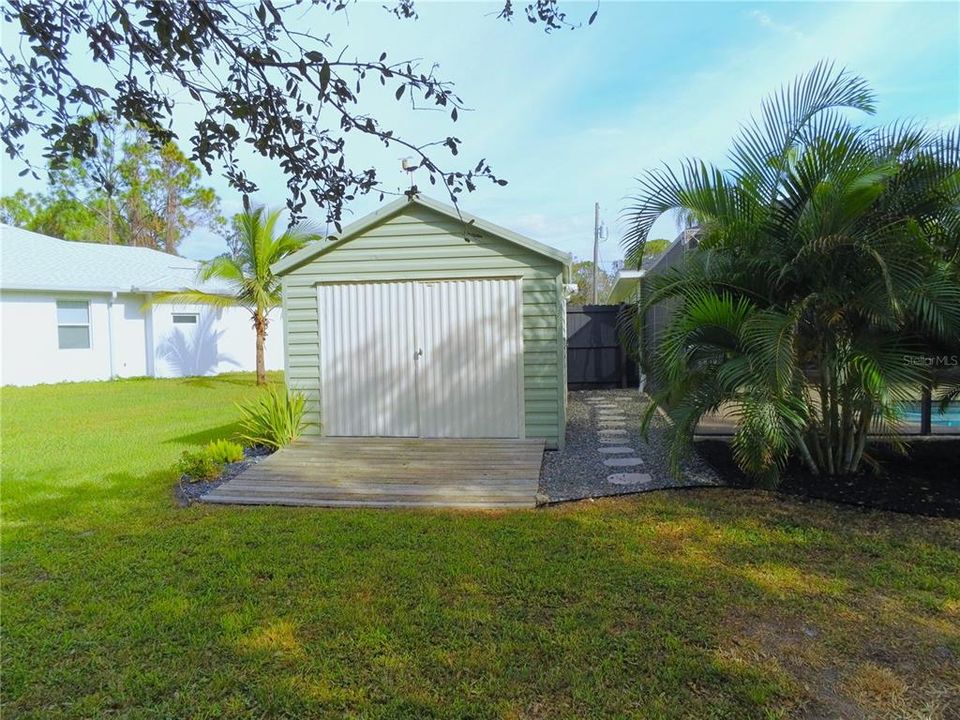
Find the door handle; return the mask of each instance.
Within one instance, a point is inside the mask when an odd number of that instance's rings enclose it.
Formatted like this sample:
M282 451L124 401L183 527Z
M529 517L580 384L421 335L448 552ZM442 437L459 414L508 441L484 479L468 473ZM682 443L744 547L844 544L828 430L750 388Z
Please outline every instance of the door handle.
M418 348L414 355L415 359L420 359L423 355L423 350L422 348Z

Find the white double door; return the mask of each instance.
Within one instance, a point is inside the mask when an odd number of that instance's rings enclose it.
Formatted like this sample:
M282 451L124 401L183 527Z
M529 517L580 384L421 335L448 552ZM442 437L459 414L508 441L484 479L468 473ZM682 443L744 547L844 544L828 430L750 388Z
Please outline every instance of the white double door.
M474 279L470 280L324 284L318 285L321 394L323 434L334 436L378 436L474 438L522 437L522 340L521 283L519 279Z

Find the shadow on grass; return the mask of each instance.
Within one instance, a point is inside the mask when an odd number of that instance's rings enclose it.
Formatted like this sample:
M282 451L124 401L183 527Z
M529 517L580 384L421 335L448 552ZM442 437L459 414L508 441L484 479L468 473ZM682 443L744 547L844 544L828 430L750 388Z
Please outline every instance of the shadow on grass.
M181 383L190 387L201 388L211 388L220 385L234 385L252 388L257 388L255 373L225 373L219 375L187 377L179 379ZM267 376L268 385L282 385L284 380L282 371L268 371Z
M240 430L240 426L239 422L234 422L175 437L164 440L163 443L168 444L182 444L200 446L204 445L214 440L225 439L234 439Z
M128 472L107 473L98 481L66 481L61 477L45 481L30 480L6 485L4 489L5 541L17 539L17 529L30 527L51 529L51 523L68 522L69 526L78 527L86 525L107 526L124 516L147 517L156 510L158 500L168 496L171 508L174 504L172 489L178 477L176 466L172 465L166 469L139 476Z

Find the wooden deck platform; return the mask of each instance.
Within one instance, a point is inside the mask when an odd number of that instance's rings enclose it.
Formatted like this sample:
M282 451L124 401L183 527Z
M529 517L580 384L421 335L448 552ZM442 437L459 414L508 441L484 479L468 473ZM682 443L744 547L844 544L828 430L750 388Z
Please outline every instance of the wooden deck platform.
M203 502L233 504L265 504L338 507L385 507L535 508L544 444L541 440L490 439L329 438L301 440L259 462L204 496Z

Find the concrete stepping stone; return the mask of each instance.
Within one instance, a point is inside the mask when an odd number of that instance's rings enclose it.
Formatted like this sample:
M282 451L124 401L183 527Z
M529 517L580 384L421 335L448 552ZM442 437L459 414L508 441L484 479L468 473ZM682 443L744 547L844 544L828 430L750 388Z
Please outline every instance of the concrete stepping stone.
M612 458L603 461L605 465L612 467L629 467L639 465L643 465L644 463L642 459L637 457L631 457L629 458Z
M604 429L602 428L597 431L603 435L627 435L627 430L620 428L608 428Z
M607 480L610 484L619 485L628 485L645 484L652 481L651 475L644 473L616 473L608 476Z
M598 440L602 443L613 444L622 444L627 441L626 437L619 435L604 436L600 436Z
M635 452L633 448L626 446L615 446L611 447L601 447L597 449L601 453L609 454L620 453L633 453Z

